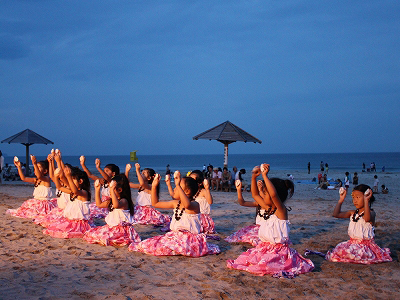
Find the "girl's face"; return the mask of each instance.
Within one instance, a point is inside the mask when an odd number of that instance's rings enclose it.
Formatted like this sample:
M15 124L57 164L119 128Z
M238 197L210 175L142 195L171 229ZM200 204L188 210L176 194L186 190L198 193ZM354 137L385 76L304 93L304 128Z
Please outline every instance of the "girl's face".
M82 179L79 179L75 177L72 177L72 180L76 187L80 188L80 187L82 183Z
M42 174L47 174L48 170L43 167L41 163L38 163L37 165L38 169L41 173Z
M112 170L108 168L104 168L104 171L107 175L108 176L112 178L114 176L114 172L112 172Z
M150 172L147 170L143 170L142 172L142 176L146 181L147 179L147 181L151 179Z
M191 198L191 193L190 189L187 188L186 184L186 180L184 179L182 179L180 183L180 186L188 198Z
M354 190L351 195L352 195L353 202L354 206L358 209L364 208L364 193L360 191Z

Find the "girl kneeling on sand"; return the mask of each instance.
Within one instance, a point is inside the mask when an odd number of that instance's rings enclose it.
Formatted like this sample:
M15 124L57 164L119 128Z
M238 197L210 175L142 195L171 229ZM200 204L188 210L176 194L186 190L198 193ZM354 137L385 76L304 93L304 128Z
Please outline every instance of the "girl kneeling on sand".
M200 208L199 204L192 197L197 193L198 185L194 179L189 177L180 178L180 172L176 171L174 175L174 181L176 185L176 191L179 195L179 200L164 201L159 202L157 190L160 180L160 175L156 173L152 186L152 205L157 208L166 209L174 209L174 214L170 226L171 231L162 236L156 236L143 241L139 243L132 243L129 247L129 251L137 251L157 256L168 255L181 255L193 257L198 257L206 255L219 253L221 249L216 245L207 243L205 234L201 233Z

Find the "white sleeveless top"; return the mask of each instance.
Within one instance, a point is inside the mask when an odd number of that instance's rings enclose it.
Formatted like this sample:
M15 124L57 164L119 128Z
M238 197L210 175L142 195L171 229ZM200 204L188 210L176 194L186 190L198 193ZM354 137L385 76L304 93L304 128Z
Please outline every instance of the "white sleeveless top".
M190 233L199 234L201 231L201 227L200 214L188 214L184 211L183 213L180 220L176 220L174 216L173 216L170 224L170 228L172 231L176 231L185 230L192 232Z
M211 209L210 208L210 204L208 203L206 198L202 196L197 196L199 197L196 197L195 201L199 203L200 209L200 213L203 214L210 214Z
M70 200L70 195L66 193L60 191L61 194L60 195L57 199L57 204L58 208L62 209L66 209L65 208L67 204ZM58 194L58 191L57 192Z
M38 200L49 200L53 199L53 193L51 187L47 187L43 185L38 185L38 186L34 188L33 195L34 198Z
M289 226L290 222L287 220L280 220L275 214L270 216L270 218L261 222L258 235L261 240L266 242L275 243L284 243L289 241L289 233L290 229Z
M138 191L138 197L137 195L136 201L137 205L142 206L150 206L152 204L151 199L151 194L148 193L144 191L140 191L139 193Z
M365 221L363 217L362 217L356 222L353 221L351 215L348 230L348 234L350 238L357 239L373 239L374 237L374 228L371 223Z
M130 215L130 211L129 210L117 209L112 209L114 210L110 211L108 215L106 216L105 221L106 222L108 226L113 227L119 225L123 222L130 223L132 224L133 222L133 216Z
M89 206L90 202L88 201L83 202L77 199L73 200L75 201L69 201L63 212L63 216L71 220L88 220L90 216L90 211Z

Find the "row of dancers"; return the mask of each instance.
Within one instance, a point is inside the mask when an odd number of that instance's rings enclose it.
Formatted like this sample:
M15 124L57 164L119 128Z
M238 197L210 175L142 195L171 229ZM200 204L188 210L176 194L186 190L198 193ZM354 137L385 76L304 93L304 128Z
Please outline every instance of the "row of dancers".
M81 169L62 162L61 151L56 150L51 152L45 161L38 162L35 157L31 156L35 177L25 177L22 171L20 161L15 157L14 162L23 181L33 183L35 187L32 199L27 200L18 209L10 209L6 212L17 217L27 218L44 227L43 233L58 238L82 238L88 242L116 246L128 246L128 250L141 252L152 255L180 255L195 257L221 253L218 245L208 242L207 238L217 239L214 223L210 215L213 201L208 180L204 180L202 171L196 170L182 178L179 171L174 173L175 189L172 188L170 176L166 176L165 181L172 200L159 201L161 176L149 168L141 170L140 164L134 164L139 183L130 182L129 177L131 165L127 165L125 174L121 174L118 166L110 163L102 169L98 158L95 163L101 177L97 177L86 168L84 155L80 159ZM245 227L224 239L231 243L250 243L253 247L240 255L236 260L227 260L227 268L244 270L259 276L269 274L275 277L293 277L313 270L314 266L311 260L300 255L295 249L290 247L288 211L284 202L294 194L294 184L290 179L269 178L268 174L270 169L268 164L262 164L252 169L251 186L252 202L243 199L241 181L236 182L239 205L256 208L256 224ZM352 195L355 210L342 211L341 207L347 195L347 189L341 189L339 200L334 210L333 216L339 218L350 218L348 232L351 240L339 244L332 250L325 253L307 250L305 256L312 254L321 255L330 261L369 264L391 261L390 250L386 248L380 248L374 241L375 213L371 206L375 199L369 186L361 184L353 188ZM165 234L142 240L134 228L134 224L161 226ZM94 180L95 203L91 203L91 186L89 178ZM131 188L139 190L135 207L132 200ZM173 217L160 213L157 209L172 209ZM94 219L104 218L105 226L94 226ZM51 189L51 180L56 185L57 197L53 197ZM260 175L263 180L256 181Z

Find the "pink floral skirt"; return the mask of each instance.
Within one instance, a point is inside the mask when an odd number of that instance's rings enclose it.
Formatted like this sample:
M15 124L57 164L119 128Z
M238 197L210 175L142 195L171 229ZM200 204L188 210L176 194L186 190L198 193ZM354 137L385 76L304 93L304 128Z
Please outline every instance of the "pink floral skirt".
M127 223L124 223L119 225L111 227L108 225L101 226L92 228L85 232L83 239L92 244L100 244L106 246L125 246L130 244L133 242L139 242L141 241L140 237L131 224Z
M228 242L231 243L249 243L254 246L261 242L261 241L258 236L259 227L261 226L254 224L243 228L224 239Z
M221 253L218 245L207 243L205 234L196 234L186 231L171 231L161 236L156 236L145 240L139 243L132 243L127 250L132 251L136 251L157 256L163 256L180 255L192 257L199 257L207 255Z
M301 256L296 250L289 247L288 243L280 244L282 243L275 244L261 241L257 246L244 252L235 260L227 260L227 267L229 268L247 271L256 275L261 276L268 274L272 275L274 277L281 277L292 278L300 274L309 272L314 269L314 265L312 261Z
M381 248L375 243L373 239L351 239L344 242L339 243L333 250L329 251L325 256L326 259L333 262L342 262L364 264L372 264L392 261L390 254L390 250L387 248Z
M171 216L167 215L161 213L153 207L151 206L142 206L136 205L134 209L134 223L143 224L141 225L146 225L150 224L159 226L169 224L171 220Z
M31 199L27 200L24 202L22 204L19 208L15 209L8 209L6 213L10 214L13 216L23 218L33 218L44 215L48 214L53 208L57 207L57 200L55 197L54 199L48 200Z
M107 208L101 208L97 207L95 203L91 203L89 204L90 214L90 219L99 219L104 218L108 215L109 211L109 209Z
M61 217L51 224L45 229L43 231L44 234L49 235L53 237L60 238L82 238L85 232L89 230L91 226L88 220L71 220L65 217Z
M57 219L63 218L63 209L57 207L53 209L48 213L49 214L39 216L35 218L34 218L33 222L36 224L41 225L41 226L46 228L50 225L56 222Z
M211 217L210 214L200 214L200 218L201 222L202 232L206 234L214 234L216 233L215 229L215 225L214 222Z

